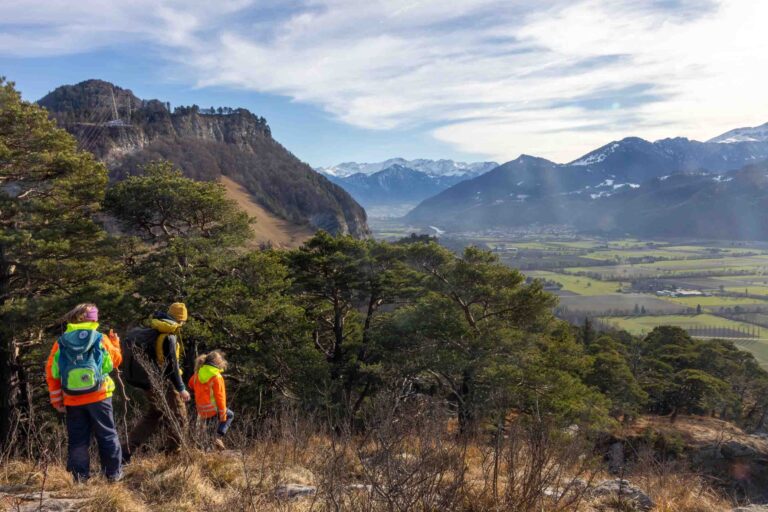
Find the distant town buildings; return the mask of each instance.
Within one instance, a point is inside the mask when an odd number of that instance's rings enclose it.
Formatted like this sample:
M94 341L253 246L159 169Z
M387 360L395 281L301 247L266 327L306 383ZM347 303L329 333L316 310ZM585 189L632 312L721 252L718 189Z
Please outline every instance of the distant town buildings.
M677 288L673 290L662 290L656 291L656 295L662 297L687 297L704 296L709 295L699 290L685 289Z

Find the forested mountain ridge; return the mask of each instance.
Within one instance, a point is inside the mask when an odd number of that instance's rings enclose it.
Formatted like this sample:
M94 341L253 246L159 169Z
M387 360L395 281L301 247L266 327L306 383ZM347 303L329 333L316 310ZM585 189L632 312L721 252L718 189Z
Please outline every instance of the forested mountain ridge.
M758 186L742 190L735 187L754 173L739 170L768 160L768 142L746 141L729 143L701 142L680 138L658 140L652 143L638 138L626 138L606 145L568 164L558 164L545 159L524 155L474 179L462 182L423 202L406 216L409 222L459 230L517 226L533 223L570 225L581 231L644 235L730 237L735 230L742 237L766 237L765 233L755 226L744 230L728 228L721 223L694 223L698 213L694 207L701 192L711 189L720 201L707 213L732 220L743 215L761 215L760 205L764 191L758 179ZM676 216L673 223L657 221L673 208ZM666 193L672 186L678 184L678 177L687 184L675 193ZM655 222L651 222L648 216L634 214L653 210ZM681 231L669 230L671 225L679 226ZM695 233L690 231L690 225L697 225ZM739 200L734 202L732 194L738 194Z
M224 176L243 186L258 204L277 216L297 224L336 233L364 237L369 234L365 212L346 191L330 182L298 159L275 140L265 119L257 116L244 109L202 109L196 106L178 107L171 111L169 104L156 100L141 100L130 91L100 80L88 80L75 85L59 87L37 102L64 128L75 136L83 149L89 150L109 166L111 179L122 179L150 161L161 159L168 160L179 166L185 175L198 180L217 180Z

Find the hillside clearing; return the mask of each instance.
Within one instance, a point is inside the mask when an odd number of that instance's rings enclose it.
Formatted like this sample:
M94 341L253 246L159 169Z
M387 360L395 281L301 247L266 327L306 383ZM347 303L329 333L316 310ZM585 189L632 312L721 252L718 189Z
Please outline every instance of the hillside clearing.
M250 216L256 218L256 222L253 226L255 245L270 244L279 248L294 248L298 247L311 237L314 232L308 227L295 224L274 215L255 202L253 198L245 188L228 177L222 176L220 181L225 187L228 198L233 200Z

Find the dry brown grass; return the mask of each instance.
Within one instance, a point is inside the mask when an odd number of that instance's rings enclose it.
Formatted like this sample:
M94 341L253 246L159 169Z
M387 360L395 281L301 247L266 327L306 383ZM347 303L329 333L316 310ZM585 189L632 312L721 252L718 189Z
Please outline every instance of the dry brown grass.
M647 415L640 418L624 430L623 435L641 435L646 430L651 430L666 435L677 435L689 446L699 446L717 444L729 441L737 441L742 444L749 446L760 452L768 452L768 440L750 436L737 426L732 423L711 417L682 415L678 416L673 424L668 417Z
M593 484L612 477L598 464L588 462L589 447L555 436L542 445L546 448L539 453L526 432L509 427L499 445L487 434L471 442L463 443L438 420L403 419L407 414L389 422L380 420L378 430L359 437L343 434L332 438L302 424L269 426L257 437L227 440L242 449L222 452L189 450L184 457L138 454L125 470L125 480L111 485L99 476L83 486L75 486L60 461L47 466L33 461L12 460L0 466L0 486L13 493L39 492L42 486L54 496L87 499L83 511L92 512L198 511L202 507L221 509L226 512L303 512L307 511L416 512L485 512L513 510L535 510L539 512L584 512L633 510L613 496L591 501L587 495L571 503L541 497L545 489L564 488L574 476ZM650 460L646 463L638 461L624 477L651 495L659 512L710 512L730 510L730 503L707 486L704 480L682 467L666 466ZM274 493L277 486L288 483L317 486L317 495L289 500L281 499ZM541 475L529 461L537 457L556 473Z
M3 486L22 490L39 489L44 486L47 491L62 491L70 489L74 486L71 476L60 464L51 464L47 465L25 460L11 460L0 465L0 482Z
M138 457L135 463L127 467L125 480L118 484L109 484L101 478L95 478L85 486L75 486L63 468L57 464L49 466L45 487L55 496L88 498L83 512L198 511L202 506L231 511L293 512L334 510L377 511L399 510L365 490L347 491L330 495L328 474L321 473L334 469L340 472L333 476L336 483L360 481L359 469L347 460L330 468L329 443L322 443L294 451L282 443L266 442L243 455L235 451L220 453L199 451L188 463L164 456ZM648 492L656 503L658 512L717 512L730 509L728 502L711 490L696 475L651 472L628 476L632 482ZM467 475L461 499L452 510L464 512L499 510L483 478L481 447L473 446L465 451ZM39 491L44 473L36 463L24 461L11 461L0 469L0 482L20 492ZM275 485L287 482L319 486L318 496L281 501L274 494ZM633 510L610 497L598 503L586 500L577 507L581 511ZM354 456L352 450L343 449L340 458L345 460ZM420 507L418 500L410 511L429 510Z
M150 508L143 502L142 497L131 491L126 485L114 485L105 484L94 486L90 491L91 498L83 508L83 512L149 512Z
M635 475L631 478L635 484L646 490L656 504L655 512L720 512L731 509L733 505L726 499L706 484L703 479L694 474L683 473L671 474L667 472Z

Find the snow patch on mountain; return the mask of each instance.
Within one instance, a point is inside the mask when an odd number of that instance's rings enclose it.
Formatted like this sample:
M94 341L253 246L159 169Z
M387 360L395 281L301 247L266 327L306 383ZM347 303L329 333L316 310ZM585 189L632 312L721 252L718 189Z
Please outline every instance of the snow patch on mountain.
M727 132L711 139L707 142L721 143L726 144L744 142L768 142L768 122L760 126L752 127L738 128Z
M580 159L570 163L569 165L576 166L587 166L597 164L603 162L608 156L614 152L620 147L620 143L613 143L613 144L604 149L604 150L591 153Z

